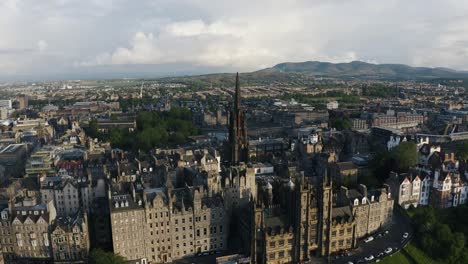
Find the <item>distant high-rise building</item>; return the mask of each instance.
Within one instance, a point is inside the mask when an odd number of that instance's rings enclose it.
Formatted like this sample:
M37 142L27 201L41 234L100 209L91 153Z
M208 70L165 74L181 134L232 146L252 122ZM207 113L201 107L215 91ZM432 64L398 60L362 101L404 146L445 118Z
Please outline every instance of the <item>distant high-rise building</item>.
M8 117L8 109L5 107L0 107L0 120L5 119L9 118Z
M21 96L18 98L19 104L19 110L21 110L25 109L29 107L29 100L28 96L24 95L25 96Z
M248 143L246 123L245 119L245 115L241 108L240 99L241 99L239 79L239 74L237 73L236 77L235 92L234 99L233 108L230 113L229 130L229 141L227 147L228 162L232 165L236 165L242 162L248 162Z
M12 101L10 100L0 100L0 108L4 108L11 109L12 107Z

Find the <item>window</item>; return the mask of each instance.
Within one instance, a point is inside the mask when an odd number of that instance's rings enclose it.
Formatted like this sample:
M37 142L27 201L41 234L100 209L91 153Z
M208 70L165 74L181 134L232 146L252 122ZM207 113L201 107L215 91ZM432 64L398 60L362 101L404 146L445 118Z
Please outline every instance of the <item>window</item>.
M270 253L269 255L269 259L275 259L275 253Z
M276 245L277 244L273 241L274 242L270 242L270 247L274 248Z

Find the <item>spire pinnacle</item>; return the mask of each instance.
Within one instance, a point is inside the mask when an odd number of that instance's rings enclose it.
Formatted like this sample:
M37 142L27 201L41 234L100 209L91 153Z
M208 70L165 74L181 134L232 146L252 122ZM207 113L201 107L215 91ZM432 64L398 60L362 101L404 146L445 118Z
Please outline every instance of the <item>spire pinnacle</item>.
M239 75L238 71L236 75L235 93L235 111L238 112L236 111L240 110L240 96L241 98L240 91Z

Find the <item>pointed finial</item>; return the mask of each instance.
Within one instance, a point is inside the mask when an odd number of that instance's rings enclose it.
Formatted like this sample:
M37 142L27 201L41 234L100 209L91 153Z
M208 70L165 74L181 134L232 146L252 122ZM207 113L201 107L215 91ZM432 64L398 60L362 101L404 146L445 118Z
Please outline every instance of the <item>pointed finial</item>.
M235 103L235 107L236 113L240 108L240 87L239 74L237 71L236 76L235 93L235 100L234 105Z

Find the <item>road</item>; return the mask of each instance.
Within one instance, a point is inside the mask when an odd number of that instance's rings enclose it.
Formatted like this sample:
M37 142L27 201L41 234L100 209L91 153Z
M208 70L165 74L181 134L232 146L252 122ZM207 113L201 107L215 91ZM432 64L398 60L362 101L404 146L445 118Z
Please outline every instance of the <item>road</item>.
M373 241L366 243L361 239L358 243L358 248L350 252L353 255L337 258L332 256L332 263L342 264L346 264L350 262L355 263L375 262L377 258L381 259L388 255L392 254L406 245L412 237L413 233L411 226L410 219L396 207L394 213L391 226L373 235L374 239ZM371 261L365 261L364 258L369 256L372 255L376 258ZM385 254L384 250L390 247L392 248L392 252L389 254ZM410 233L407 239L403 239L403 234L406 232ZM378 236L385 230L389 230L387 235ZM383 253L383 256L377 257L379 253Z

